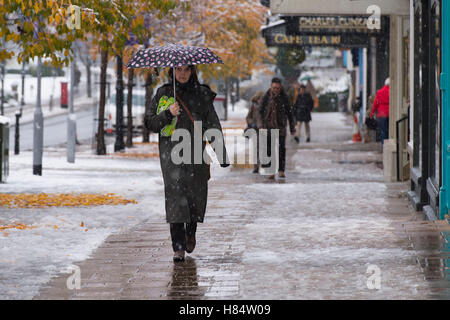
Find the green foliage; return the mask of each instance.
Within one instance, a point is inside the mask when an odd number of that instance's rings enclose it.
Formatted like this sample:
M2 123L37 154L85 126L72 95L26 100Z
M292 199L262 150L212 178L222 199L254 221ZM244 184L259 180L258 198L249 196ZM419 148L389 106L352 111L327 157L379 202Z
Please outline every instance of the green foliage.
M278 68L282 74L286 78L294 78L298 77L301 73L297 66L305 60L305 51L300 47L279 47L276 57L276 63Z

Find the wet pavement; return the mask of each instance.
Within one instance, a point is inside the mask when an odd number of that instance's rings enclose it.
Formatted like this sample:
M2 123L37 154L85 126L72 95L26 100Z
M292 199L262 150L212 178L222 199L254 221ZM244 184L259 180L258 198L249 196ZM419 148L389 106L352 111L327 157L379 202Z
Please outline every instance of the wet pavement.
M288 137L286 178L271 181L265 176L252 174L250 168L234 168L228 171L213 165L205 223L199 225L197 233L197 248L181 263L173 263L168 224L160 220L149 220L135 228L110 236L89 258L76 264L81 272L81 288L69 290L67 284L69 274L61 274L46 284L34 299L449 299L449 278L450 252L449 239L450 227L446 221L424 221L424 215L413 211L407 200L408 183L383 183L381 148L379 144L352 144L352 121L339 114L315 115L311 124L312 142L296 144ZM245 127L241 120L231 120L232 128Z

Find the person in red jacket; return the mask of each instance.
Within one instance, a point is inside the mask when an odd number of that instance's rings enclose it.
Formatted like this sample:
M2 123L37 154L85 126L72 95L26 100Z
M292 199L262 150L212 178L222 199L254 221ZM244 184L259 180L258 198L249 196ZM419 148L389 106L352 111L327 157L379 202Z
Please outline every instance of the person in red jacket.
M380 133L381 141L384 145L384 140L389 138L389 82L389 78L387 78L383 87L377 92L370 115L372 119L376 112L377 118L378 126Z

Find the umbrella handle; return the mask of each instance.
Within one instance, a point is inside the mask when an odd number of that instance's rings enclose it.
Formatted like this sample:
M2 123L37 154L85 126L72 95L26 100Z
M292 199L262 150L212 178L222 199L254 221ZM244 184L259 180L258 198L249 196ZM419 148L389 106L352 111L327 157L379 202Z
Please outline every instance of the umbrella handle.
M176 102L176 95L175 90L176 92L175 83L176 83L175 76L175 67L173 67L173 80L174 94L174 98Z

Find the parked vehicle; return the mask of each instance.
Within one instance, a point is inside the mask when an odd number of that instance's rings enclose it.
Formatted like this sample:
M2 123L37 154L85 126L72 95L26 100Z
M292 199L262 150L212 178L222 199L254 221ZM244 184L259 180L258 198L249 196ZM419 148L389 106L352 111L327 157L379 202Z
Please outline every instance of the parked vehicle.
M145 90L133 90L132 107L132 114L133 130L136 131L143 127L143 122L145 110ZM111 96L106 106L106 110L105 115L106 119L105 124L107 134L115 130L116 124L116 93L111 95ZM125 90L124 94L123 113L123 123L125 129L127 126L128 121L127 102L127 93Z

